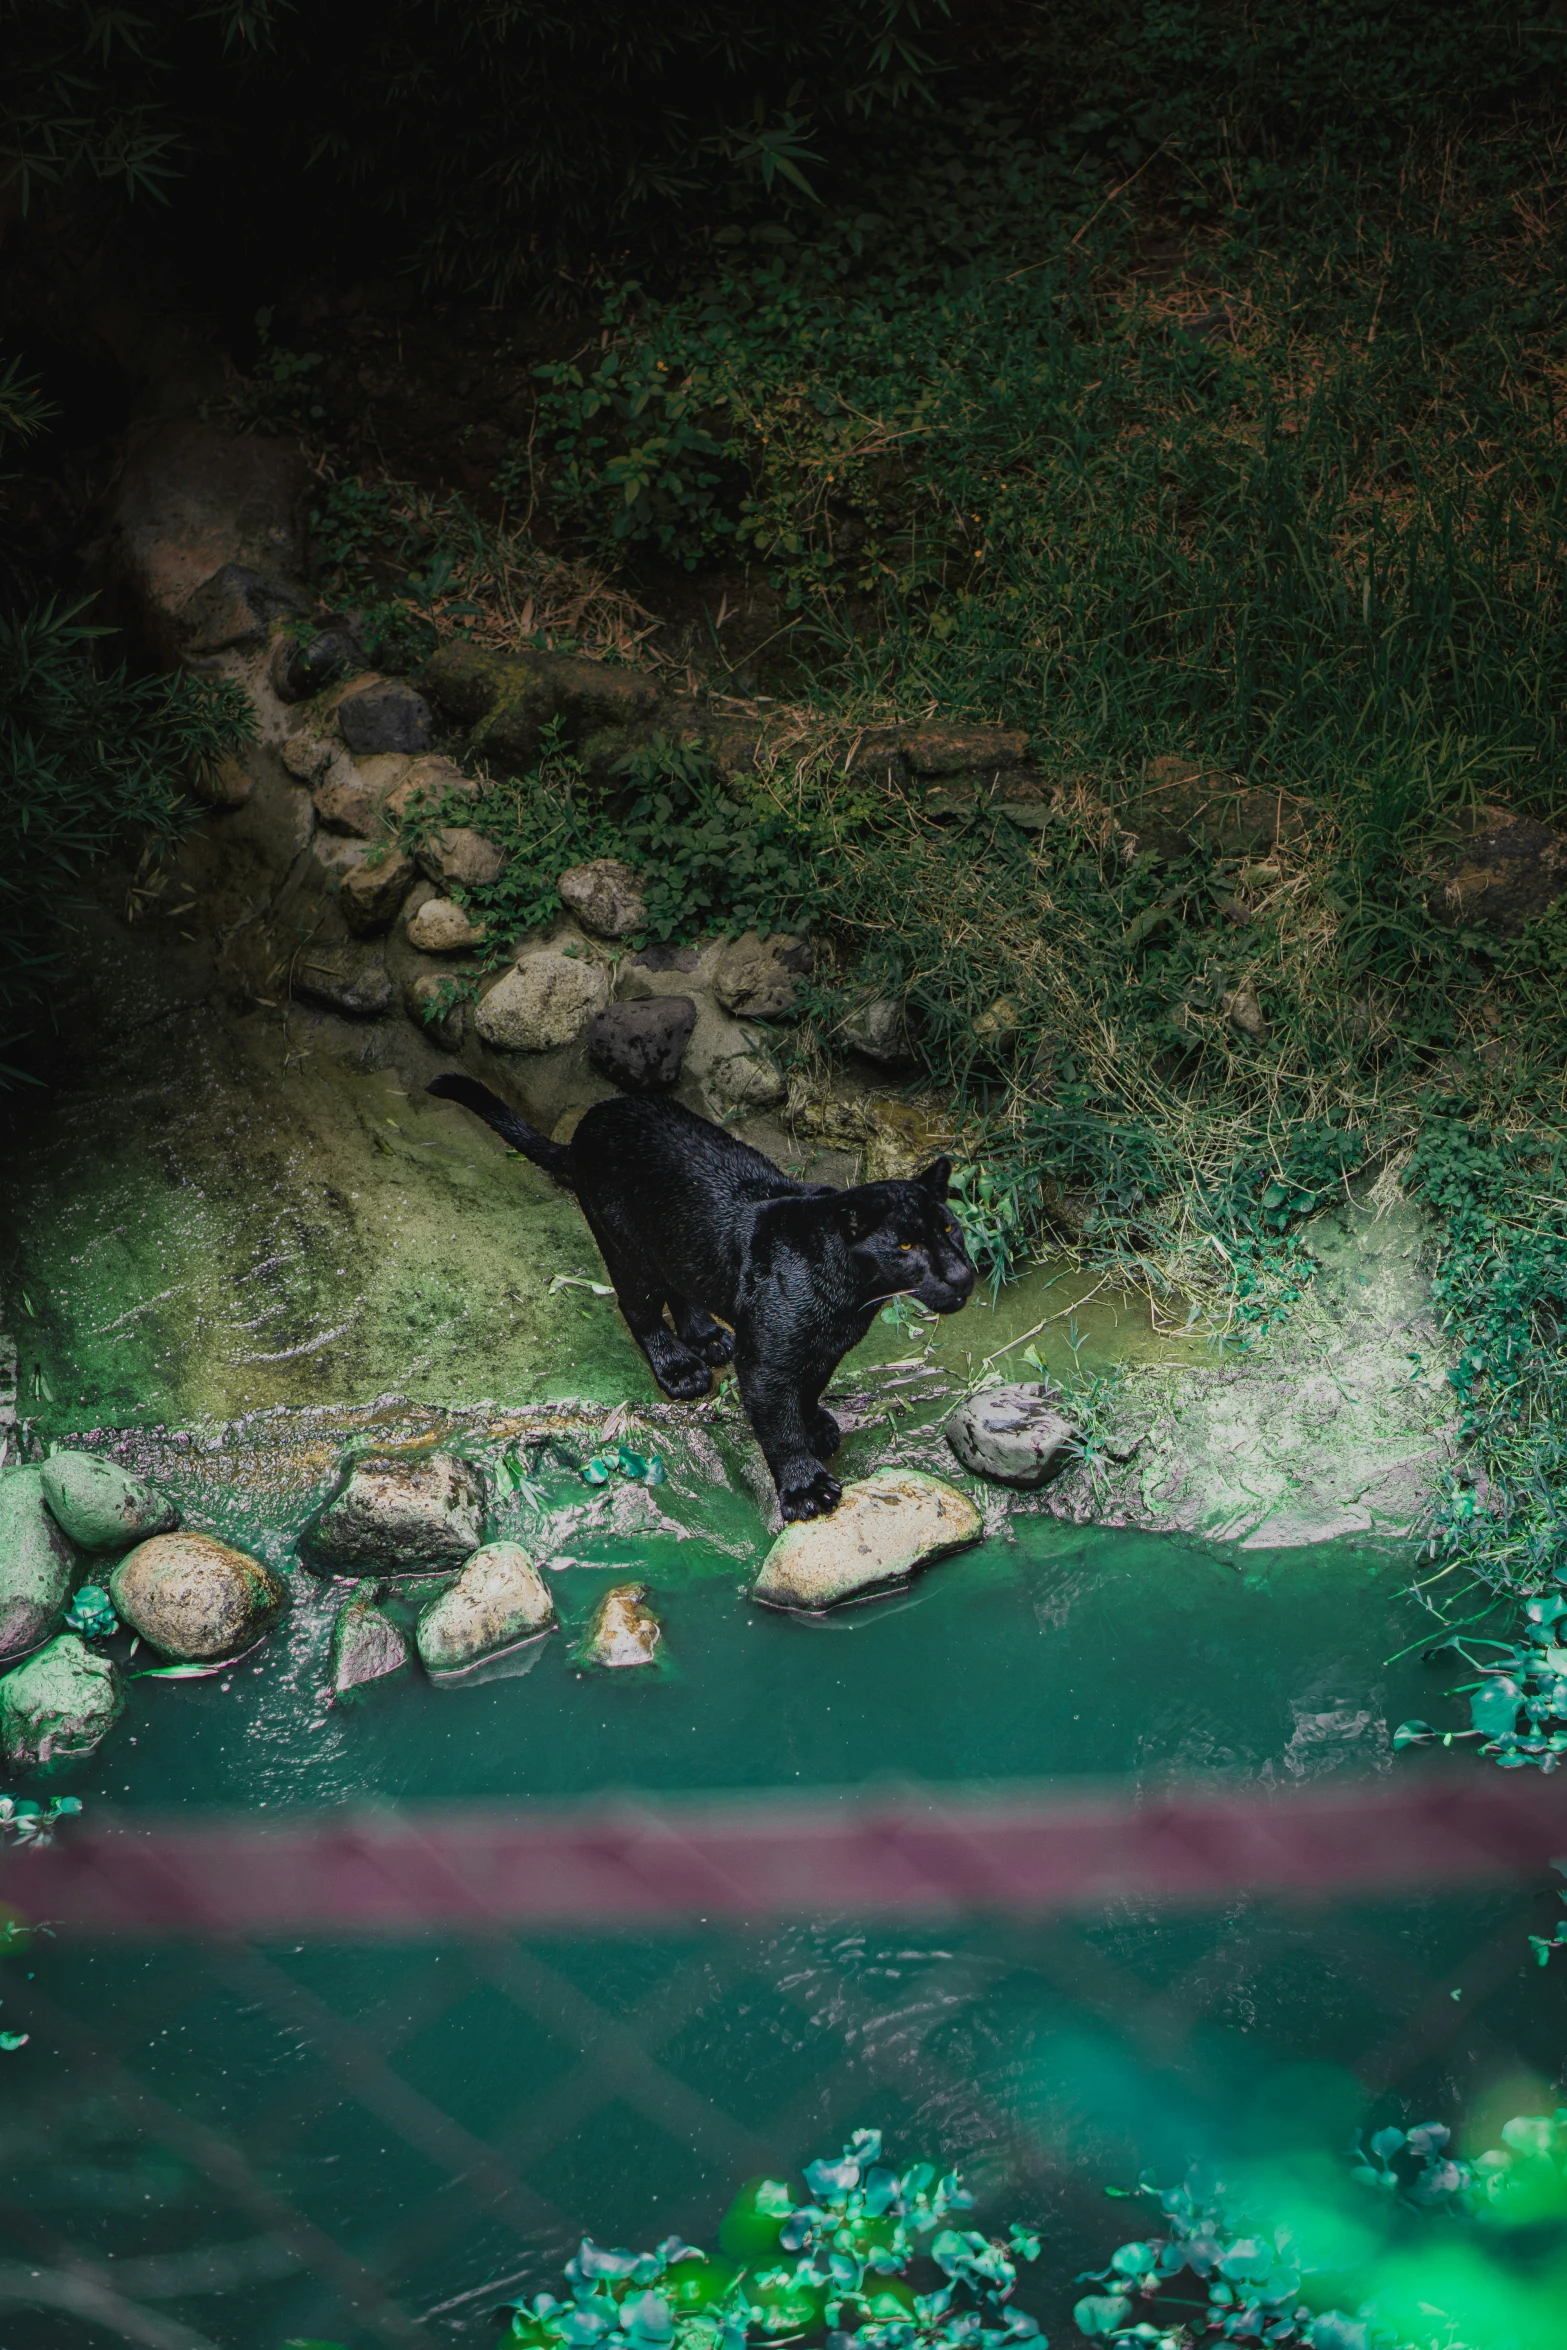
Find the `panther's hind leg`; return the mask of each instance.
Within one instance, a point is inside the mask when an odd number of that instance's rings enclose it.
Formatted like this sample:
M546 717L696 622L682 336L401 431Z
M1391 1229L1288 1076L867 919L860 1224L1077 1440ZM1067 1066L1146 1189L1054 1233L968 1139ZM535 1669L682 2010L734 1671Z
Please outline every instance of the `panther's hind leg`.
M648 1361L661 1390L673 1400L693 1401L708 1395L711 1383L710 1367L664 1321L665 1296L637 1274L617 1254L604 1249L602 1237L600 1243L622 1316Z
M681 1341L703 1362L715 1368L728 1363L734 1355L734 1334L700 1308L691 1305L682 1297L670 1292L667 1300L676 1331Z

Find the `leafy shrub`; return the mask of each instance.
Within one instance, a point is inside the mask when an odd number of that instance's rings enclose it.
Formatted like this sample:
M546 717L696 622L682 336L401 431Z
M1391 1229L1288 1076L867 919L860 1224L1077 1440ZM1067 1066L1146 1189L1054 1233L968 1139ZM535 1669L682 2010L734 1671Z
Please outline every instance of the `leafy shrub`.
M602 856L618 857L637 870L648 910L647 937L666 942L755 928L765 933L811 916L825 899L818 861L824 842L810 816L769 801L762 786L724 786L705 752L658 735L626 756L617 771L624 787L616 793L591 780L563 741L558 722L548 732L537 764L516 783L491 782L484 803L484 829L506 852L507 864L496 882L461 893L500 939L537 927L560 913L557 876L572 865ZM456 805L443 813L460 822Z

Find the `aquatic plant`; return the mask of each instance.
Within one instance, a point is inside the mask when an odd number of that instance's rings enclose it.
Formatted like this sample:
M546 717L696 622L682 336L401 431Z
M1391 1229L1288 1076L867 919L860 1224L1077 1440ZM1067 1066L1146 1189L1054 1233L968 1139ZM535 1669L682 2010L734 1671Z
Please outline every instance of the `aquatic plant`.
M856 2130L838 2159L818 2159L805 2169L806 2200L797 2203L783 2180L760 2179L741 2189L720 2225L718 2258L671 2237L649 2254L604 2249L586 2239L565 2272L573 2297L567 2304L546 2293L515 2305L506 2341L535 2350L590 2350L625 2339L636 2350L742 2350L748 2340L767 2342L822 2331L855 2334L868 2350L990 2350L1040 2339L1037 2321L1011 2304L1019 2262L1038 2258L1038 2236L1014 2225L1003 2240L949 2224L975 2202L957 2175L920 2162L901 2174L881 2162L882 2132ZM945 2282L917 2294L901 2281L916 2256L929 2260Z
M1567 2216L1567 2109L1508 2120L1499 2147L1459 2160L1443 2124L1381 2129L1355 2149L1350 2170L1306 2190L1275 2170L1270 2214L1201 2165L1171 2189L1143 2180L1134 2192L1158 2211L1157 2228L1118 2245L1101 2268L1082 2274L1073 2314L1079 2335L1124 2350L1187 2350L1222 2341L1318 2350L1478 2350L1498 2339L1486 2316L1504 2277L1483 2251L1455 2265L1451 2238L1422 2270L1376 2250L1378 2235L1342 2211L1349 2185L1375 2190L1389 2209L1525 2233L1534 2253ZM1020 2268L1040 2259L1040 2232L1014 2223L997 2236L955 2223L975 2202L958 2173L921 2161L901 2173L882 2161L882 2132L857 2129L839 2155L806 2166L802 2202L781 2178L753 2179L735 2197L719 2226L716 2256L673 2236L648 2253L604 2248L586 2238L565 2271L570 2300L547 2293L513 2303L499 2350L745 2350L746 2344L825 2339L827 2350L1048 2350L1036 2319L1014 2302ZM1515 2350L1547 2350L1538 2315L1550 2305L1550 2279L1528 2306L1526 2328L1506 2333ZM1326 2304L1350 2270L1383 2289L1350 2313ZM1419 2297L1422 2272L1429 2291L1453 2296L1446 2304Z
M83 1806L79 1798L64 1796L53 1797L46 1808L35 1800L0 1795L0 1839L23 1847L42 1848L53 1842L55 1831L62 1822L81 1813Z

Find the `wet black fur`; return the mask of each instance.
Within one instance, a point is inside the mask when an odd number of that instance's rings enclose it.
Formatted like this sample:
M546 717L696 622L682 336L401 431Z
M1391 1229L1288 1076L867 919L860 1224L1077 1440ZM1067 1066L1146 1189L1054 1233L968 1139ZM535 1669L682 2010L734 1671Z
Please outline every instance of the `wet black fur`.
M965 1304L975 1277L946 1202L950 1162L941 1158L917 1177L839 1190L792 1181L760 1153L670 1100L622 1097L596 1104L583 1115L569 1144L550 1143L478 1081L456 1074L436 1078L428 1091L473 1109L515 1148L576 1194L606 1264L623 1315L667 1396L690 1401L707 1393L712 1369L733 1357L744 1405L772 1473L785 1520L826 1515L842 1491L822 1462L837 1450L841 1431L819 1399L843 1355L865 1336L881 1302L904 1293L942 1314Z

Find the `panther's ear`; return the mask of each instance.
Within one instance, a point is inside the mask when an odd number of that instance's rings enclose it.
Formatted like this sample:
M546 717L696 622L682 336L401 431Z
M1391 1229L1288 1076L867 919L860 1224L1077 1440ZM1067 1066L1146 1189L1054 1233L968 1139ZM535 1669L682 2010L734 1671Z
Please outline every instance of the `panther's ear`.
M882 1219L882 1205L867 1198L862 1190L855 1188L840 1193L835 1204L840 1225L848 1242L853 1245L863 1240Z
M948 1198L952 1164L951 1158L944 1156L933 1161L929 1167L919 1173L913 1180L933 1194L938 1201L943 1202Z

